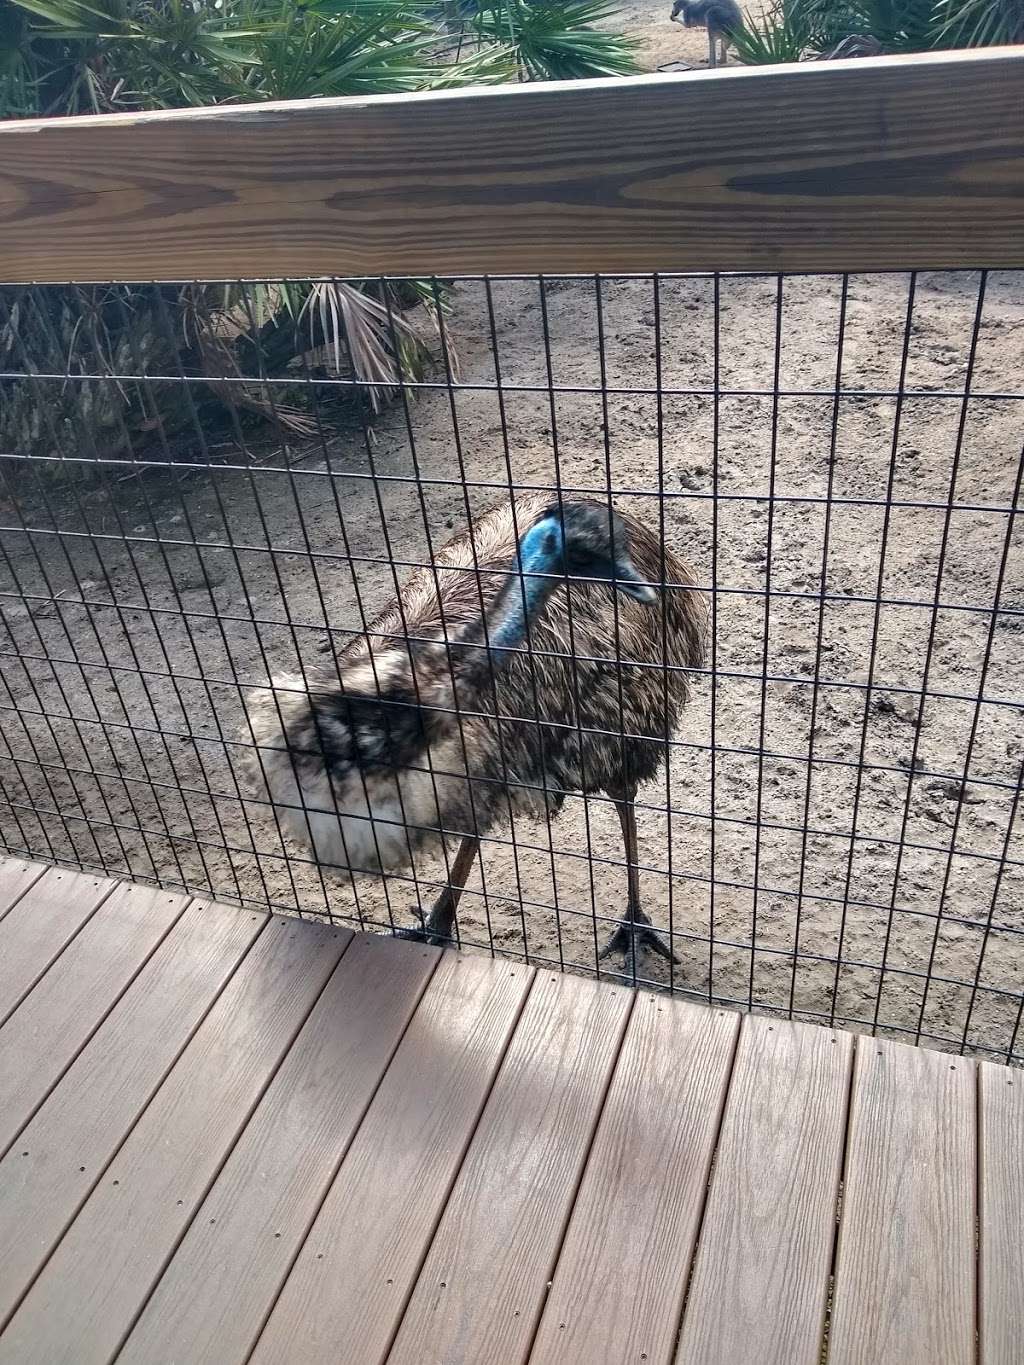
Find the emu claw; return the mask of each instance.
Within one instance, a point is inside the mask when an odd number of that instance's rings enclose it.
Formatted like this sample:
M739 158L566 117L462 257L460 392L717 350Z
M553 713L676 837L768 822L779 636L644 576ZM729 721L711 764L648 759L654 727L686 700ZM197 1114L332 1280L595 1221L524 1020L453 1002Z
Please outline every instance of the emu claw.
M614 954L621 953L623 957L625 975L632 977L637 976L637 961L643 951L647 950L677 965L681 961L659 932L654 929L646 918L638 915L634 921L625 920L620 922L616 929L599 953L599 960L603 960Z
M427 920L416 925L403 927L395 927L392 934L395 938L439 947L452 946L454 940L449 935L442 935L434 931Z

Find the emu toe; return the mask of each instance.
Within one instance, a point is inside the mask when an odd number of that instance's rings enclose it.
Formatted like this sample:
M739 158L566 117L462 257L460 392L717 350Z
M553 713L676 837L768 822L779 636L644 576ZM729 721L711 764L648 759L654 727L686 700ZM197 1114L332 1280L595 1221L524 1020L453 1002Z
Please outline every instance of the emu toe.
M678 965L680 960L659 932L653 928L648 918L641 912L637 912L635 920L622 920L599 953L599 961L620 952L623 957L625 975L634 978L637 974L637 962L643 951L647 950Z
M425 920L421 919L418 924L404 927L396 927L393 931L393 936L404 940L422 943L437 947L458 946L457 942L451 933L452 925L444 926L432 923L433 916L428 916Z

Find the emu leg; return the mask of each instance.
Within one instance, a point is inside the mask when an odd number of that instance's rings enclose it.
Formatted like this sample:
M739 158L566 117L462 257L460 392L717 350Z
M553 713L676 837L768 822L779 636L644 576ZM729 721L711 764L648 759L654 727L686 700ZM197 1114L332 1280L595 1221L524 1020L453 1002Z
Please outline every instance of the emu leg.
M647 949L677 964L679 960L660 934L651 927L651 921L640 907L638 857L634 802L636 791L635 787L623 800L613 796L620 820L626 857L628 890L626 915L599 954L600 961L615 953L623 953L625 973L635 979L637 958L642 950Z
M716 57L716 36L710 28L708 29L709 51L709 64L710 68L715 68L717 64Z
M727 38L723 35L720 40L721 56L721 64L723 67L727 65Z
M464 836L451 869L449 882L437 899L421 927L397 930L397 936L442 946L452 941L451 935L458 903L479 847L479 839L474 836Z

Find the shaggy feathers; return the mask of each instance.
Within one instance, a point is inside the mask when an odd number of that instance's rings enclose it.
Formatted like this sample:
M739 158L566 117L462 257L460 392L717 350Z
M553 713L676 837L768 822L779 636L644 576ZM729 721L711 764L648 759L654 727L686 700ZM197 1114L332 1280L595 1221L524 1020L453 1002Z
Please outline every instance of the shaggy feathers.
M662 671L664 633L666 663L682 670L703 663L706 617L703 599L693 587L670 588L646 605L600 581L555 584L529 625L530 651L486 646L519 592L518 548L525 532L551 510L550 499L536 494L492 509L437 553L433 567L415 572L394 604L317 676L277 679L254 697L250 710L262 776L286 828L313 847L318 861L354 871L398 870L408 865L414 853L448 835L479 835L500 826L511 810L536 816L559 810L565 791L604 792L621 799L656 773L687 693L686 673ZM641 521L624 516L617 524L638 574L653 584L665 580L693 586L693 573ZM597 503L574 498L562 512L607 525L609 510Z

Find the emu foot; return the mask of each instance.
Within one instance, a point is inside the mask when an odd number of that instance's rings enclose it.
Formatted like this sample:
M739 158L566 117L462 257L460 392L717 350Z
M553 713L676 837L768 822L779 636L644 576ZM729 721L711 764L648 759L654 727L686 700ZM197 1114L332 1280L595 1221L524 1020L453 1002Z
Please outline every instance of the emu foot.
M615 954L623 954L624 974L634 978L637 974L637 963L644 950L649 951L677 965L681 962L662 935L651 926L651 922L642 911L637 911L634 920L626 919L621 922L599 953L599 961Z
M444 946L449 940L431 932L425 923L413 926L397 927L393 930L393 937L404 940L427 944L433 946Z
M424 919L422 917L417 925L394 928L394 937L409 941L417 942L439 947L458 946L452 934L453 922L436 918L433 912Z

